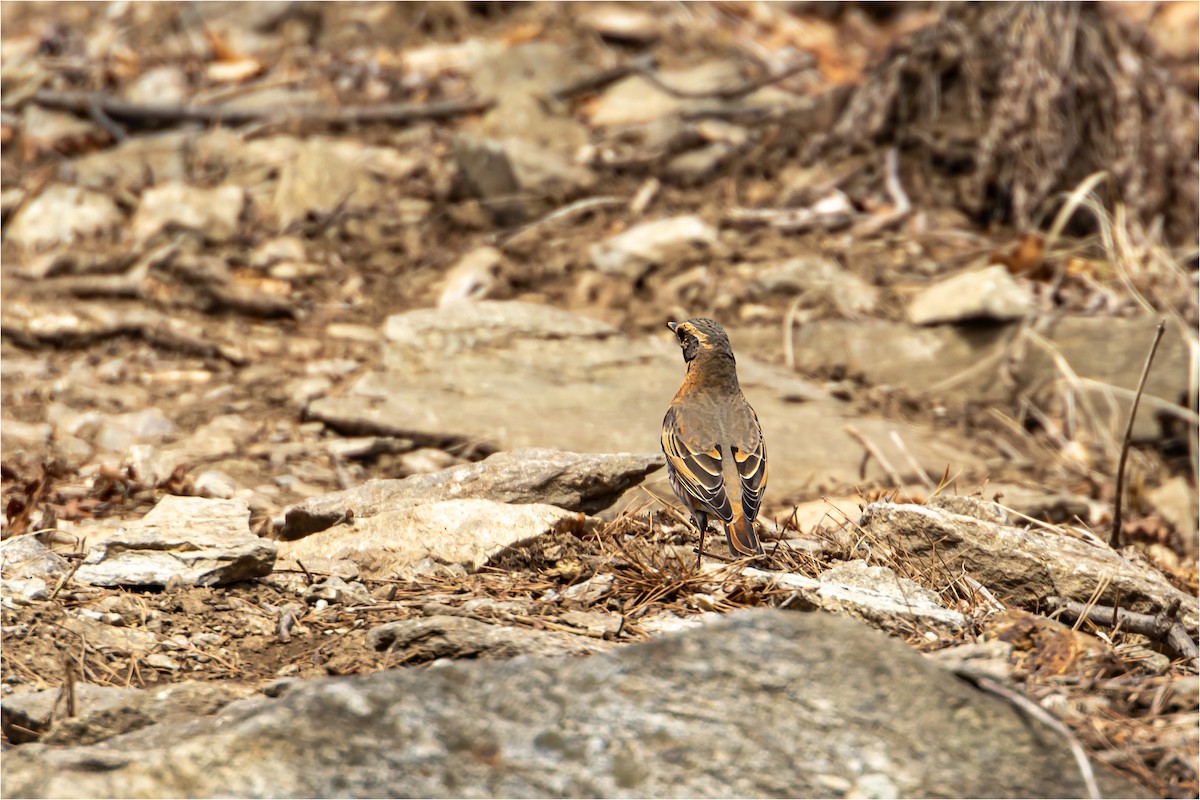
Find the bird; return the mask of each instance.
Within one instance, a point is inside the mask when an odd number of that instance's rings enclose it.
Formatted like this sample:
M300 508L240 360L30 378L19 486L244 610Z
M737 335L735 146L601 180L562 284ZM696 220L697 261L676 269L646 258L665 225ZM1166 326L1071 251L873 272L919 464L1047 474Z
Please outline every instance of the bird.
M681 349L687 373L663 420L661 442L673 491L689 511L700 534L699 560L703 555L704 539L710 517L716 517L722 524L733 557L762 555L763 551L753 525L760 510L767 480L767 459L761 427L757 415L741 392L732 346L724 329L713 319L695 318L668 325Z

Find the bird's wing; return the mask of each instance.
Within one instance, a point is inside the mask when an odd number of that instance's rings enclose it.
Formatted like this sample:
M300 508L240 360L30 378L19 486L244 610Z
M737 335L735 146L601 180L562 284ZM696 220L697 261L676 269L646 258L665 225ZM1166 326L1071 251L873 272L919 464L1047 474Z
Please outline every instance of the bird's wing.
M715 516L728 523L734 518L733 509L726 492L722 471L722 455L720 447L715 445L707 449L690 439L680 422L677 408L671 407L665 416L662 433L662 447L669 466L681 485L694 500Z
M764 441L756 414L750 408L750 413L753 418L753 435L743 438L743 442L734 451L734 459L740 479L742 505L744 514L749 521L757 518L766 486L767 474L767 460Z

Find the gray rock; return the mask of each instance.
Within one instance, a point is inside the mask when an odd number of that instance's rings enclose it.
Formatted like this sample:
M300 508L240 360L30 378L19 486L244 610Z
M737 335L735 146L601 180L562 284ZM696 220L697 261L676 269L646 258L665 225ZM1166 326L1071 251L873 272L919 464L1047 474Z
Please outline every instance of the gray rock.
M226 241L237 232L246 202L245 192L237 186L226 185L210 189L203 189L181 182L169 182L147 190L142 196L132 223L134 239L143 243L168 226L175 225L200 232L207 238Z
M868 319L859 321L822 320L797 326L792 334L796 364L801 373L840 367L874 385L890 385L923 394L933 391L938 400L994 400L1011 398L1014 389L1003 379L1002 359L1020 354L1013 371L1020 387L1043 387L1039 400L1062 394L1069 378L1061 372L1053 354L1030 342L1019 341L1020 325L917 327L883 320ZM1156 324L1152 318L1066 317L1050 323L1039 333L1081 379L1083 385L1071 387L1078 401L1092 411L1081 420L1085 423L1093 419L1106 429L1097 433L1121 437ZM1134 428L1134 441L1152 440L1162 433L1156 416L1186 403L1191 365L1188 344L1177 328L1168 327L1149 377Z
M300 540L280 542L279 555L286 559L308 561L314 558L355 561L364 577L385 579L411 575L418 564L429 557L440 563L459 563L475 570L507 548L546 534L571 532L581 534L585 524L584 515L551 505L531 503L514 504L474 498L433 501L404 501L394 494L370 516L356 516L344 524L314 533Z
M575 21L585 29L608 41L647 46L658 40L662 33L662 27L656 15L624 6L599 8L580 17Z
M250 265L256 269L267 269L280 262L303 262L308 260L307 247L305 240L298 236L285 235L276 237L265 241L254 250L250 257Z
M9 579L26 579L31 578L56 579L66 574L70 568L69 562L49 548L35 535L14 536L0 543L0 575Z
M1190 548L1190 555L1195 555L1197 546L1197 491L1184 476L1176 476L1168 480L1161 485L1147 492L1147 499L1176 530L1180 535L1186 547Z
M388 650L404 663L423 663L440 658L461 659L476 658L507 659L519 656L539 656L588 655L608 649L610 645L602 640L555 631L544 631L487 623L463 616L435 615L418 619L403 620L374 627L368 633L367 644L377 650Z
M927 507L942 509L955 514L973 517L979 520L1000 525L1012 525L1013 521L1003 507L996 503L977 497L962 495L941 494L930 498L926 503Z
M1157 318L1066 317L1055 321L1042 333L1084 384L1077 401L1095 412L1103 434L1122 438L1132 401L1157 324ZM1177 325L1168 324L1148 377L1133 431L1134 441L1151 441L1161 436L1161 426L1156 417L1168 408L1196 403L1194 388L1189 387L1189 381L1197 366L1189 340ZM1048 393L1063 393L1063 385L1073 380L1062 374L1052 354L1031 345L1018 370L1019 379L1027 386L1045 386Z
M869 566L863 561L851 561L826 570L815 580L804 575L747 568L742 574L768 587L795 590L795 594L788 606L806 610L820 610L847 615L884 631L896 633L912 632L913 628L951 632L967 627L967 620L961 613L944 608L936 594L910 580L898 577L891 569L880 566Z
M566 588L561 593L562 597L586 607L598 602L602 597L611 591L615 577L612 573L600 573L579 583Z
M21 116L22 145L29 150L51 150L67 151L89 143L100 143L108 138L95 123L88 119L68 112L47 109L35 103L28 103Z
M514 340L551 340L567 338L606 339L617 335L616 329L608 324L549 306L511 302L481 302L467 309L440 310L424 309L391 316L385 321L384 334L389 344L384 357L397 368L412 359L430 367L447 357L485 348L508 345Z
M407 475L433 473L462 464L463 460L445 451L434 448L419 448L399 456L398 463L401 470Z
M547 211L553 203L567 200L592 186L596 178L587 167L573 163L565 156L523 139L513 138L497 139L464 134L455 137L453 150L459 169L498 224L519 224Z
M27 423L5 417L0 423L0 429L3 433L3 451L6 455L18 449L28 449L48 444L53 431L52 425L44 423Z
M480 96L497 97L502 108L518 97L528 97L532 95L547 95L562 85L583 76L588 67L573 53L555 43L543 41L534 41L492 50L484 55L471 78ZM524 120L517 120L507 129L513 133L536 136L539 132L526 130Z
M498 284L503 255L497 248L484 246L468 252L449 269L443 282L438 301L439 306L485 299Z
M737 153L737 149L728 142L713 142L702 147L694 149L673 158L667 163L663 173L667 180L677 185L687 187L700 185L714 178L717 174Z
M1055 524L1067 523L1078 519L1090 524L1099 520L1098 508L1101 503L1081 495L1065 493L1051 493L1037 488L999 482L988 484L984 493L987 498L993 498L998 505L1032 518ZM1015 522L1019 525L1024 524L1018 518Z
M88 609L80 609L74 613L68 614L62 624L63 628L76 634L79 640L86 642L90 648L106 653L143 656L148 655L160 645L161 641L158 635L146 629L114 624L122 621L119 616L111 612L99 612Z
M4 734L9 741L15 744L36 741L48 731L54 721L53 713L61 695L61 689L19 692L0 700L0 718ZM136 689L97 685L81 682L75 685L75 695L78 717L95 716L128 702L140 692ZM65 712L60 708L60 716Z
M37 740L48 746L87 745L146 727L170 721L181 723L196 716L213 714L231 701L254 694L250 686L230 682L195 682L189 681L162 688L146 690L101 686L80 682L75 685L77 715L66 718L60 705L58 718L51 717L60 693L58 689L15 694L1 701L5 733L12 742L19 743Z
M496 453L481 462L468 464L433 473L410 476L404 479L372 480L354 488L310 499L288 509L280 535L284 539L295 539L330 527L339 521L360 520L416 504L464 498L479 498L500 503L547 504L571 511L593 513L610 505L626 490L663 465L664 461L660 455L610 454L581 454L543 449Z
M927 656L936 663L959 674L965 674L974 677L985 677L1003 684L1010 681L1014 672L1012 659L1014 648L1012 643L996 639L986 641L970 642L931 652Z
M1024 318L1034 311L1035 306L1032 294L1028 288L1018 283L1003 265L993 265L980 270L964 272L939 281L920 292L909 302L908 315L911 322L917 325L929 325L977 320L1006 321Z
M10 608L21 605L27 605L34 602L48 600L50 591L46 581L41 578L17 579L0 578L0 602Z
M127 453L120 463L131 471L132 476L140 482L149 486L158 486L168 480L174 471L182 462L182 457L150 445L137 444L129 447Z
M96 435L95 444L101 450L110 452L123 453L136 444L155 443L175 431L175 424L158 408L153 407L145 409L107 417L103 420Z
M337 576L331 576L320 582L306 588L303 594L303 599L310 604L323 600L329 603L342 603L358 605L368 605L374 603L374 599L364 585L356 581L348 582Z
M712 252L718 245L717 230L696 216L688 215L642 223L593 246L590 251L591 264L600 272L624 277L630 280L637 280L653 267L670 265L677 261L700 258Z
M1082 602L1116 605L1140 613L1157 613L1176 599L1181 600L1185 622L1194 629L1197 623L1196 600L1173 587L1159 572L1151 567L1129 561L1105 545L1085 541L1051 530L1010 527L943 510L916 505L876 502L867 507L856 526L877 547L900 553L913 569L936 569L956 575L963 570L1009 604L1032 608L1046 596L1059 596Z
M123 94L130 101L136 103L150 103L168 105L181 104L187 99L188 87L187 77L180 67L172 65L164 65L148 69L140 74L125 87Z
M226 499L233 497L240 487L237 481L224 472L214 469L210 469L202 472L196 476L193 482L193 486L197 494L202 497Z
M802 293L813 296L833 306L842 316L854 319L874 312L879 302L879 290L832 260L816 257L799 257L762 269L755 277L750 286L752 295L761 299L776 295L792 295Z
M244 443L251 439L256 431L256 426L239 415L228 414L216 417L198 428L188 437L173 444L166 449L184 459L194 462L211 461L234 456L239 454Z
M23 248L37 249L52 245L70 245L83 240L108 234L123 222L124 217L112 199L106 195L76 187L56 184L48 187L17 212L6 226L6 241Z
M402 182L420 167L419 159L402 154L394 148L365 146L353 140L340 140L327 137L314 137L306 140L297 147L295 154L284 162L272 202L272 209L283 227L312 213L329 213L339 206L348 210L370 209L384 197L385 182Z
M613 85L600 94L590 107L589 120L594 127L621 127L647 124L686 111L709 109L723 105L719 99L688 99L674 96L662 90L641 75L634 75ZM737 65L730 61L715 61L680 70L664 70L659 73L662 82L676 90L692 93L711 92L735 88L744 82Z
M588 658L518 659L504 663L444 662L438 669L404 670L294 684L279 698L256 697L234 702L213 716L185 724L162 724L107 740L102 747L51 748L34 743L6 753L2 766L6 793L15 796L250 796L434 796L687 797L772 796L817 797L890 788L894 796L1079 796L1085 789L1066 740L1001 699L978 691L905 646L850 620L825 615L759 611L738 614L705 627ZM1106 796L1145 796L1146 790L1095 765Z
M249 508L242 500L216 500L190 497L166 496L142 519L101 535L90 541L88 555L74 576L78 582L102 586L164 586L173 579L188 585L213 586L245 580L269 574L274 564L276 548L274 543L255 536L249 529Z
M117 188L129 191L139 191L156 183L181 182L187 178L187 166L186 151L197 135L194 131L183 130L147 135L133 136L114 147L88 154L65 164L61 173L79 185L100 191Z
M998 369L971 370L1013 340L1017 333L1017 326L962 327L944 326L924 328L879 319L847 320L826 319L795 326L793 337L795 362L801 374L840 368L872 385L888 385L923 393L945 381L954 380L952 391L954 395L985 399L1006 398L1010 392ZM951 393L947 390L937 393L939 398Z

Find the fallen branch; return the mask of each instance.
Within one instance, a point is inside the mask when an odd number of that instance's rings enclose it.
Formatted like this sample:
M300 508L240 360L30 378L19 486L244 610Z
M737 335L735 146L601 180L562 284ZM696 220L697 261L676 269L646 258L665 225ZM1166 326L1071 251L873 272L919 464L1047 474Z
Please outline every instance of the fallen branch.
M661 91L677 99L702 99L735 100L812 68L815 61L810 57L779 71L743 83L731 88L695 91L677 89L664 82L656 71L654 57L647 55L585 77L554 91L551 96L556 100L563 101L600 90L617 81L632 75L640 75Z
M206 341L201 334L188 331L174 320L156 312L138 310L119 318L111 316L101 319L79 315L69 315L53 324L43 324L39 319L25 320L11 318L0 318L0 335L21 346L33 349L44 346L65 347L87 346L92 343L124 336L140 338L153 346L166 350L206 358L214 357L223 359L235 366L244 366L248 359L236 346Z
M633 74L645 73L652 69L655 62L652 55L645 55L582 78L552 92L551 97L559 101L566 101L578 96L598 91L620 80Z
M1057 596L1046 598L1044 602L1051 612L1064 617L1072 623L1082 620L1107 627L1121 629L1147 637L1166 646L1175 656L1190 660L1193 670L1200 671L1200 648L1191 637L1182 621L1177 617L1181 603L1178 597L1165 609L1154 615L1134 612L1113 606L1089 605Z
M1101 796L1092 766L1080 742L1067 726L1031 699L988 678L965 671L956 669L953 674L982 690L999 697L1009 702L1022 711L1042 722L1054 730L1066 740L1074 757L1090 798L1098 800Z
M348 106L334 109L308 106L289 111L242 109L171 104L135 103L101 93L42 91L35 92L30 99L37 105L55 110L66 111L96 119L101 115L116 124L135 126L159 126L190 122L225 125L234 127L254 123L280 121L301 121L340 125L362 124L375 122L402 125L429 120L441 120L483 112L492 106L493 101L476 99L440 101L422 104L393 103L370 106Z
M810 57L777 72L749 81L728 89L719 89L700 91L691 91L676 89L663 82L657 74L649 70L642 70L641 74L657 88L671 96L680 99L705 99L736 100L768 86L777 83L813 67L814 60Z
M1122 511L1122 499L1124 484L1125 465L1131 444L1132 430L1149 371L1165 330L1166 318L1160 320L1155 333L1155 337L1146 358L1130 411L1118 463L1115 483L1113 521L1109 544L1115 549L1121 547Z

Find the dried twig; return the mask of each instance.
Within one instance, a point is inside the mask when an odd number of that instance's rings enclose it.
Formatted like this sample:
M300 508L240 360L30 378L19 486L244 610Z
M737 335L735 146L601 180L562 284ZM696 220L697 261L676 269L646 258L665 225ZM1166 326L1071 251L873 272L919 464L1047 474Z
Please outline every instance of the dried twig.
M664 82L657 73L653 56L645 55L583 78L554 91L551 96L556 100L563 101L600 90L617 81L632 75L640 75L662 92L679 99L702 99L735 100L812 68L814 63L811 56L779 71L743 83L731 88L695 91L677 89Z
M678 89L665 84L657 74L649 70L641 70L641 74L658 89L677 99L705 99L736 100L768 86L777 83L813 67L813 59L809 57L779 71L741 84L733 88L701 91L688 91Z
M157 126L191 122L232 126L271 121L300 121L339 125L378 123L402 125L428 120L441 120L479 113L491 107L493 101L478 99L443 101L420 104L393 103L370 106L348 106L340 108L303 107L288 111L244 109L130 102L103 93L61 92L42 90L32 96L31 101L43 107L85 115L95 119L100 113L113 122L134 126Z
M816 229L832 231L844 228L852 222L854 212L850 206L839 201L825 203L819 202L810 207L790 209L768 209L734 208L725 214L723 223L732 227L750 228L762 225L768 225L784 233L801 233Z
M566 101L582 95L598 91L632 74L643 73L653 69L655 61L652 55L647 54L610 68L600 71L564 86L552 92L551 97L559 101Z
M843 431L862 446L869 456L874 457L896 487L900 487L903 483L898 473L878 448L864 435L853 426L847 425L843 427Z
M316 582L312 574L298 558L296 562L299 568L305 576L306 581L306 585L311 586Z
M936 490L937 486L912 454L897 431L894 430L890 432L889 437L899 450L915 473L929 489Z
M868 219L859 224L851 233L856 236L861 237L872 236L905 220L912 213L912 205L900 182L898 171L898 148L892 147L887 150L885 161L885 186L894 206L890 211Z
M519 238L535 228L580 214L598 208L624 205L628 202L627 198L611 196L585 198L557 209L542 217L512 231L494 234L491 238L493 242L501 244L508 244Z
M1011 703L1019 709L1049 726L1066 740L1076 761L1090 798L1098 800L1101 796L1092 766L1081 743L1068 727L1031 699L1020 693L983 676L973 674L965 670L955 669L954 674L983 691L993 694Z
M983 599L991 608L993 613L1007 611L1006 606L999 600L995 596L990 590L975 578L963 572L960 576L961 580L968 585L968 586L976 596Z
M1130 449L1133 425L1149 371L1165 330L1166 318L1160 320L1157 326L1154 339L1147 356L1129 414L1117 468L1115 480L1114 505L1112 528L1109 543L1114 549L1121 546L1122 512L1122 500L1126 460Z
M1148 637L1165 645L1175 656L1189 660L1193 669L1200 672L1200 647L1189 635L1186 627L1177 615L1181 604L1178 598L1156 615L1134 612L1113 606L1087 605L1060 597L1047 597L1044 602L1051 611L1066 617L1071 621L1085 620L1094 624L1112 628L1119 626L1127 631Z

